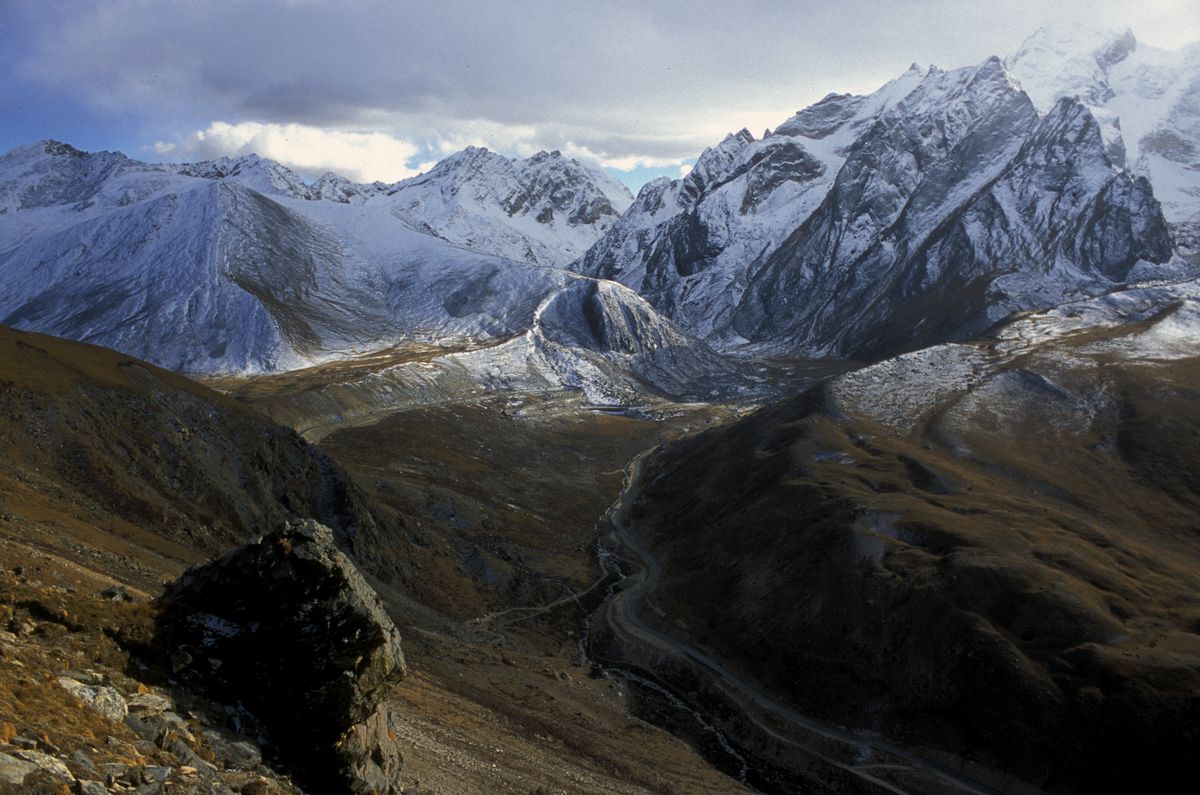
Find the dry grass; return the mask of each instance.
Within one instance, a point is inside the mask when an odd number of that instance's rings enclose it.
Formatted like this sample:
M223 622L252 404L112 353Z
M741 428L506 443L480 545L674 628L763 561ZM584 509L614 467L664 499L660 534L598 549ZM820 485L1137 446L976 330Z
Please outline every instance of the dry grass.
M654 603L699 640L808 711L1012 769L1037 786L1068 791L1084 782L1132 782L1137 771L1180 769L1200 727L1200 523L1200 362L1117 364L1050 373L1066 394L1109 396L1091 423L1059 422L1065 411L1053 395L1017 393L1015 412L998 398L959 396L931 409L918 429L905 435L861 417L832 416L820 390L742 422L675 445L651 462L635 515L667 571ZM1015 369L1049 366L1031 359L1011 365Z

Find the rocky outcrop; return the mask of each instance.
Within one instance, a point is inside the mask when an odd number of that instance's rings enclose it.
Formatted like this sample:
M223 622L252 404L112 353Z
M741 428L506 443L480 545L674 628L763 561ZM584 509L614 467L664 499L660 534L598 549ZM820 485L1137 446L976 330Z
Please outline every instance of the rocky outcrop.
M346 556L337 549L331 530L311 520L290 525L203 566L191 569L168 587L162 597L156 644L179 683L211 699L239 709L243 727L255 725L265 737L267 748L315 793L395 793L402 760L388 729L388 709L382 702L388 685L405 676L405 663L398 632L373 591Z
M1108 155L1114 163L1152 182L1178 253L1194 262L1200 261L1200 119L1200 45L1194 43L1169 52L1139 43L1131 30L1091 31L1084 29L1058 30L1043 28L1034 33L1005 64L1042 113L1048 113L1060 99L1076 97L1093 112L1099 122Z

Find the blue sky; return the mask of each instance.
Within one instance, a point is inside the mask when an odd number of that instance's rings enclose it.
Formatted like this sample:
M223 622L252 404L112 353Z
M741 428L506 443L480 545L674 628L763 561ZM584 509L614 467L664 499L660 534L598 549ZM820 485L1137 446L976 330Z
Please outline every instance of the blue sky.
M151 0L0 0L0 150L51 137L88 150L115 149L144 160L188 160L258 151L311 177L330 169L359 180L403 178L468 145L483 145L510 156L527 156L543 148L598 162L634 189L652 177L680 175L704 148L744 125L757 135L830 91L867 93L915 62L953 67L1012 52L1040 25L1133 28L1141 41L1169 48L1200 39L1200 7L1193 0L1060 2L937 0L846 0L839 4L794 0L611 2L604 0L527 0L509 3L285 0L160 2Z

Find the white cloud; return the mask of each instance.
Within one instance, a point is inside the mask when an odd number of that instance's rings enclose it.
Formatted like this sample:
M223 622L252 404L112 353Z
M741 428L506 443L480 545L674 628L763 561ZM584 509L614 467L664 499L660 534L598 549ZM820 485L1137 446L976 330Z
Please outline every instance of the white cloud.
M686 177L691 171L694 165L690 163L685 163L679 166L678 173L680 178Z
M355 181L368 182L377 180L391 182L419 173L420 167L414 168L408 164L421 152L413 143L379 132L345 132L298 124L271 124L255 122L230 123L215 120L206 129L197 131L177 143L157 142L154 147L159 154L205 159L226 156L234 157L254 153L279 162L303 174L316 176L326 171L332 171Z
M633 171L638 168L664 168L677 167L684 158L655 157L642 155L629 155L612 157L597 153L585 146L579 145L568 141L561 149L562 153L568 157L597 163L603 167L625 172Z
M429 150L440 156L446 156L462 150L469 146L484 147L494 151L515 153L526 157L546 147L537 146L538 129L531 125L504 124L481 119L462 119L449 124L445 119L397 116L386 120L388 124L405 128L422 129L427 133Z

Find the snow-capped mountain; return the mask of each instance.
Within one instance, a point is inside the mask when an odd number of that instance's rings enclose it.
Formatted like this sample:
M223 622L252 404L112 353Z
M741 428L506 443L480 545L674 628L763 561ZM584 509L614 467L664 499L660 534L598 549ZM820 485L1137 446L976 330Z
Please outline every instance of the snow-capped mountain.
M563 266L577 258L604 234L633 200L627 188L599 170L588 167L555 151L539 153L527 159L509 159L483 148L471 147L442 161L427 173L400 182L384 190L382 200L390 204L396 214L414 226L474 250L543 265Z
M994 56L978 66L952 70L914 67L870 96L831 95L792 117L758 141L745 129L705 152L687 178L647 184L618 224L573 267L580 272L627 283L685 328L719 345L815 356L875 357L924 344L973 336L1013 311L1050 306L1105 291L1132 279L1179 272L1186 263L1172 257L1171 239L1149 181L1127 173L1110 159L1099 125L1089 108L1071 98L1058 101L1041 112L1002 61Z
M470 147L443 160L425 173L393 184L357 184L330 172L311 184L278 163L253 155L171 166L179 174L217 180L235 180L265 194L342 203L366 203L388 207L395 215L413 227L477 252L540 265L563 266L576 259L609 230L634 198L625 186L605 173L555 151L538 153L526 159L509 159L483 148Z
M1200 262L1200 42L1171 52L1139 44L1131 31L1099 33L1054 31L1043 28L1027 39L1018 52L1004 63L1043 114L1063 97L1077 97L1099 120L1112 162L1151 180L1181 254Z
M368 200L385 194L368 186L351 201L321 199L319 193L347 188L330 177L310 186L280 165L255 157L180 166L149 165L112 153L90 154L53 142L17 148L0 159L0 323L112 347L177 370L199 373L279 371L412 342L443 346L490 347L537 330L537 341L497 361L523 371L533 356L545 383L590 388L597 394L628 394L633 383L652 389L683 389L681 374L667 372L693 356L698 364L682 366L683 373L715 372L712 353L662 318L630 289L601 283L558 269L478 253L415 229L396 215L390 202ZM613 377L626 386L606 387Z
M522 349L575 386L598 351L607 374L630 337L602 335L600 348L560 341L587 338L581 329L619 303L650 381L672 389L717 360L689 334L726 351L870 359L978 334L1010 314L1100 295L1134 281L1193 276L1200 144L1196 47L1166 54L1138 46L1131 34L1064 42L1039 31L1012 58L949 71L915 66L868 97L832 94L757 139L745 129L704 152L686 178L648 183L632 203L620 183L555 151L519 161L471 147L417 177L392 184L354 184L332 173L308 183L278 163L254 156L177 165L145 164L116 153L85 153L52 141L19 148L0 158L0 322L113 346L176 369L199 372L276 371L414 341L461 347L490 346L534 334ZM629 289L598 287L589 279L614 280ZM537 336L551 319L558 336ZM573 317L570 334L554 318Z

